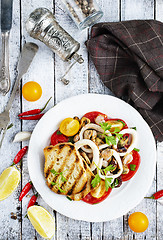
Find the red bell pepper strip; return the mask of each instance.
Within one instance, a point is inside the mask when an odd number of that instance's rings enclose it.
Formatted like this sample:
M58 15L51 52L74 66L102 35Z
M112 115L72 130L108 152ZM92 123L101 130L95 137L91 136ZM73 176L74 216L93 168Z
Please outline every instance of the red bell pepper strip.
M91 123L95 123L95 120L98 115L102 115L103 116L105 121L119 121L123 123L123 128L121 129L127 129L128 127L125 121L121 119L115 118L112 119L108 118L109 117L105 114L97 111L94 111L86 113L83 117L85 117L89 119L90 119Z
M91 205L99 203L103 201L108 197L112 190L112 188L109 188L107 192L104 193L102 197L98 198L94 198L91 194L92 193L89 193L81 200L89 204L93 204Z
M28 204L27 209L35 204L38 196L38 193L36 193L36 194L32 196Z
M19 201L22 201L23 197L29 192L32 187L32 185L33 185L31 181L27 183L22 190L19 197Z
M18 117L32 115L39 114L40 113L45 109L52 97L50 97L48 101L46 103L43 108L39 109L35 109L24 112L19 114Z
M12 166L20 162L20 161L26 153L28 149L28 146L26 146L20 150L15 157L13 162Z
M37 120L41 119L41 117L45 114L43 113L41 114L39 114L31 116L25 116L19 117L19 119L24 120Z
M69 138L61 133L59 130L57 130L52 134L51 139L51 145L55 146L56 144L61 143L68 142Z
M112 122L117 121L122 122L123 126L124 127L120 130L126 129L128 128L128 127L125 121L121 119L117 118L113 118L111 119L109 118L105 121L114 121Z
M104 117L105 122L108 118L107 115L106 115L103 113L96 111L91 111L93 112L89 112L83 115L85 116L82 116L87 118L90 119L91 123L95 123L95 118L99 115L105 116Z
M140 165L141 161L141 159L139 153L136 151L134 150L132 151L133 159L131 162L132 163L127 164L127 165L129 169L129 173L125 174L123 174L121 175L122 181L122 182L130 180L136 173ZM130 165L135 165L135 169L133 172L131 169Z
M163 190L161 190L155 193L150 197L146 197L144 198L151 199L155 199L156 200L162 197L163 197Z

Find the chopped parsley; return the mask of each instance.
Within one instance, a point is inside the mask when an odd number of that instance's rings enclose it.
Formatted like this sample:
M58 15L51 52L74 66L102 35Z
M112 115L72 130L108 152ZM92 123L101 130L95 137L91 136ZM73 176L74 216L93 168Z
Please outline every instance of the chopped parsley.
M69 201L73 201L72 200L70 197L66 196L66 197Z
M101 127L104 131L105 133L106 131L111 129L111 124L110 126L107 122L103 122L101 123L100 124Z
M100 178L99 174L96 174L94 179L93 179L91 183L94 189L101 181L101 176ZM106 175L108 171L110 171L114 169L114 166L112 165L110 165L104 169L100 169L97 165L96 167L101 171L101 173ZM110 178L105 178L105 188L107 192L109 188L109 187L113 187L111 185L112 180L111 176Z
M114 136L109 136L105 135L105 140L108 145L112 145L110 144L115 145L116 144L116 140Z
M117 121L122 123L123 124L123 128L126 124L124 122L118 119Z
M105 173L106 175L108 171L114 170L115 167L112 165L110 165L103 170Z
M114 183L116 187L119 183L118 179L117 180L116 178Z
M136 169L136 165L134 164L130 164L130 169L131 171L135 171Z
M139 152L141 150L139 149L135 148L132 150Z
M66 192L59 187L59 186L57 186L60 192L62 193Z
M60 173L61 179L62 182L66 182L67 181L65 177L64 177L62 172Z
M68 142L74 143L74 137L69 137L68 140Z
M118 179L115 179L115 180L111 185L112 190L114 187L118 186L119 182Z
M114 131L112 133L116 135L116 136L119 140L122 139L123 135L124 134L119 134L120 130L120 129L116 127Z
M58 183L52 182L51 183L52 187L53 186L57 184Z
M134 129L136 131L137 130L136 127L132 127L131 129Z
M97 175L96 173L95 177L91 182L91 183L94 189L101 181L101 179L98 173Z
M59 173L53 169L52 169L49 171L55 175L55 176L58 175L59 175Z
M58 130L56 134L58 135L62 135L62 133Z
M64 192L64 190L63 190L59 187L59 183L60 181L65 182L67 181L65 177L63 176L63 172L60 172L60 173L56 171L53 169L52 169L49 171L55 175L55 176L59 175L59 177L56 182L51 182L52 187L53 186L56 185L60 192Z
M109 123L104 122L102 123L100 123L101 128L104 130L104 133L102 134L105 138L106 143L109 145L116 145L116 137L120 140L122 138L123 134L119 134L120 130L120 129L116 127L112 133L113 134L116 136L108 136L106 131L110 130L111 129L111 125L107 124Z
M111 189L112 178L105 178L105 188L107 192L110 187Z
M118 179L115 179L115 184L118 185L119 183Z

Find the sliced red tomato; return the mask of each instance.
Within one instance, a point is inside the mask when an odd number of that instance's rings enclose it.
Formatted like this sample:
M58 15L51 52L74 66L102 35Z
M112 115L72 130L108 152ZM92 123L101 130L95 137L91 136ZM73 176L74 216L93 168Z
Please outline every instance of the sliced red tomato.
M86 118L90 119L91 123L95 123L95 118L99 115L103 115L104 117L105 122L108 118L106 114L96 111L94 111L86 113L83 117L87 117Z
M95 198L90 194L92 193L88 193L82 200L87 203L90 204L95 204L99 203L103 201L108 197L112 190L112 188L109 188L107 192L105 192L103 196L99 198Z
M61 131L57 130L52 134L51 139L51 145L55 145L54 146L59 143L61 143L68 142L69 138L61 133L59 132Z
M132 153L133 155L133 159L131 163L127 164L128 167L130 171L129 172L128 174L123 174L121 175L122 181L127 181L129 180L134 176L138 169L140 164L141 160L140 156L138 152L133 150ZM130 167L131 164L135 165L135 169L134 171L130 170Z
M109 119L109 118L106 120L104 121L117 121L122 122L124 126L123 127L121 130L125 129L129 128L128 127L125 121L121 119L115 118L113 118Z

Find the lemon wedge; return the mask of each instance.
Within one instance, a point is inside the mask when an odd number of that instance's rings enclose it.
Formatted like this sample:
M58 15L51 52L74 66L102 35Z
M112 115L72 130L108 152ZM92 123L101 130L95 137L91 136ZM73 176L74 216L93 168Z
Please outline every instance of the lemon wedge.
M33 226L36 230L43 238L47 239L51 239L53 236L55 232L55 224L54 219L48 211L44 208L43 207L34 205L34 206L29 207L27 213L28 217L31 222Z
M17 187L20 181L20 173L15 166L11 166L13 167L8 167L8 168L4 170L0 176L0 201L1 201L5 199L12 194Z

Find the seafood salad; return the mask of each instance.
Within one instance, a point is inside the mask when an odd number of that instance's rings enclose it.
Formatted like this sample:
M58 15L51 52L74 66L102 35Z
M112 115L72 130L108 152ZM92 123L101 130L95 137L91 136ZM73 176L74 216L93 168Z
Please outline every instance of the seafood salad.
M112 189L120 187L124 181L128 181L134 176L140 165L140 160L139 149L137 149L137 141L138 137L135 125L129 128L124 120L116 118L110 118L103 113L95 111L86 113L81 119L77 117L63 119L58 129L52 134L50 146L48 146L44 149L45 161L44 174L49 188L56 193L66 195L69 200L83 201L90 204L96 204L106 199L112 190Z

